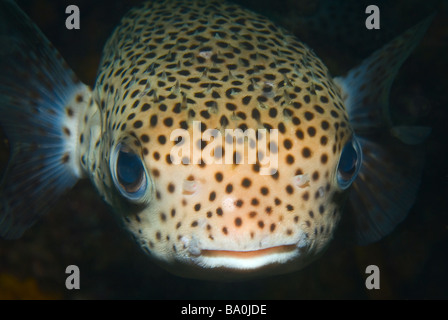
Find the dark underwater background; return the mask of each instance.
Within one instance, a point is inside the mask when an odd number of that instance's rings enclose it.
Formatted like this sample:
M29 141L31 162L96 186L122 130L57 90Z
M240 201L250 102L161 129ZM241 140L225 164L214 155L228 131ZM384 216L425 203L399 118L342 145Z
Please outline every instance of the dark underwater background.
M267 16L294 33L312 48L334 75L342 75L370 53L436 10L437 15L423 40L403 66L393 86L390 100L395 121L411 122L432 127L432 133L425 143L426 161L420 189L414 205L405 221L398 226L394 232L377 243L362 247L351 245L344 240L344 230L340 230L322 257L304 269L294 273L234 283L224 283L180 278L165 271L152 262L121 227L88 181L82 181L63 197L52 211L32 227L21 239L12 241L0 240L0 299L448 299L448 66L448 1L432 0L382 1L336 0L234 0L244 6ZM93 86L104 43L123 15L141 0L16 0L20 6L43 31L83 82ZM367 31L364 25L366 5L377 4L381 11L381 30ZM65 27L65 8L71 4L78 5L81 13L81 29L69 31ZM81 290L66 290L66 266L75 264L81 271ZM365 284L367 266L373 264L380 268L380 290L367 290ZM0 162L3 169L6 164L8 153L7 143L3 142L0 149ZM318 8L333 3L329 16L314 16Z

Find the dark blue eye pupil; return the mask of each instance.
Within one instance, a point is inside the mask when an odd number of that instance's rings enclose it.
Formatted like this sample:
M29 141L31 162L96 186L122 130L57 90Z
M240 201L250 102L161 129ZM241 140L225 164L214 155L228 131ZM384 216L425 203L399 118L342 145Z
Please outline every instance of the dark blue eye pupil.
M123 151L119 151L116 170L117 174L118 181L127 192L134 192L138 191L138 190L143 178L144 172L143 166L140 157L133 153Z
M338 170L346 174L353 174L356 169L357 159L357 155L356 151L353 147L352 143L348 143L343 149L340 160Z
M353 138L353 140L347 142L342 151L339 161L337 172L337 178L339 186L343 189L345 189L349 187L356 177L359 171L362 160L362 151L357 139Z

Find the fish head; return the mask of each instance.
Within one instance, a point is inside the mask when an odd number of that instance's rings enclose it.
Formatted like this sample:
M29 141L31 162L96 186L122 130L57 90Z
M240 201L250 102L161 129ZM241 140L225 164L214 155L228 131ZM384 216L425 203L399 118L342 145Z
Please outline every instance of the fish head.
M220 274L228 274L230 278L268 273L281 273L302 268L317 257L328 244L339 219L344 195L361 164L361 150L345 117L344 108L333 114L316 104L297 101L290 103L302 106L297 110L289 106L277 107L279 113L283 110L290 110L291 116L278 115L277 119L272 118L270 109L260 110L260 115L253 118L247 110L259 110L257 105L244 109L248 116L233 118L233 112L218 113L208 119L189 118L187 110L182 111L187 117L175 118L172 112L159 113L136 112L126 116L112 133L102 157L106 168L104 189L111 204L135 239L144 250L169 269L178 274L196 277L213 277ZM229 119L224 130L222 116ZM107 127L113 128L112 120Z
M253 55L252 45L240 39L232 40L223 21L218 21L222 25L219 36L208 37L206 46L193 39L188 29L170 33L170 26L156 32L158 36L135 38L120 34L118 29L107 45L96 87L97 104L102 107L102 140L99 155L101 179L97 179L100 191L122 219L125 226L144 250L157 261L176 274L197 278L234 278L286 272L302 268L317 257L329 243L340 216L341 206L346 190L358 172L361 161L361 151L349 122L339 87L335 84L324 65L308 48L291 36L285 36L284 42L290 44L274 52L265 44L278 36L262 33L251 35L263 54ZM173 38L173 45L159 46L163 35ZM252 14L236 7L242 17L250 20ZM176 45L186 52L179 54L170 49ZM198 34L207 29L198 21ZM272 24L266 20L264 25L252 22L261 28ZM128 59L115 59L118 54ZM145 51L153 43L153 51ZM141 41L131 46L132 41ZM123 53L116 48L125 48ZM176 16L176 12L165 14Z

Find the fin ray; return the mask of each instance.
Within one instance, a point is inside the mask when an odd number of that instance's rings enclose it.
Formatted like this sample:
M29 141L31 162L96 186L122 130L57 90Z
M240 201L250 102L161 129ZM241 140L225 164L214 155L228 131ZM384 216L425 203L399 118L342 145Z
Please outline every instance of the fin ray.
M352 207L352 212L357 212L354 215L358 244L368 244L376 241L388 234L403 220L414 203L420 181L424 160L422 148L398 144L394 141L390 142L384 141L379 142L372 139L359 138L363 151L363 166L359 175L355 181L349 195L349 202Z

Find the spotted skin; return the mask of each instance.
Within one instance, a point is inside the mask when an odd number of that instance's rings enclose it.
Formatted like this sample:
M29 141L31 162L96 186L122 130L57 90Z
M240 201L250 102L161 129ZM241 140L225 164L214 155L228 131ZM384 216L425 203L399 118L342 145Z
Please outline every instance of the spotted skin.
M185 264L224 267L226 262L206 262L200 252L214 253L224 251L247 252L277 247L294 251L285 260L293 260L296 268L308 262L327 245L339 218L339 191L335 179L335 172L341 150L352 134L340 92L323 64L309 48L265 18L234 5L217 2L200 2L171 1L166 3L150 2L129 12L106 44L93 96L99 108L102 135L92 136L94 148L87 146L87 138L81 144L81 159L89 158L91 162L82 161L83 167L92 177L101 193L123 218L126 226L148 253L169 265L175 261ZM209 128L218 129L224 134L224 129L279 129L278 147L271 143L268 151L278 153L278 171L271 175L259 175L260 163L247 164L247 152L241 164L207 164L173 165L169 157L170 151L177 142L169 140L173 129L186 129L193 137L193 121L201 121L202 131ZM148 202L143 208L129 210L121 197L116 197L109 169L110 151L125 138L141 156L152 184ZM310 181L304 186L296 182L299 175L309 175ZM192 141L192 147L200 150L206 146L206 141ZM250 265L240 261L235 269L252 269ZM250 144L246 139L244 145L247 151ZM243 155L233 154L234 159ZM275 258L269 264L277 262Z

